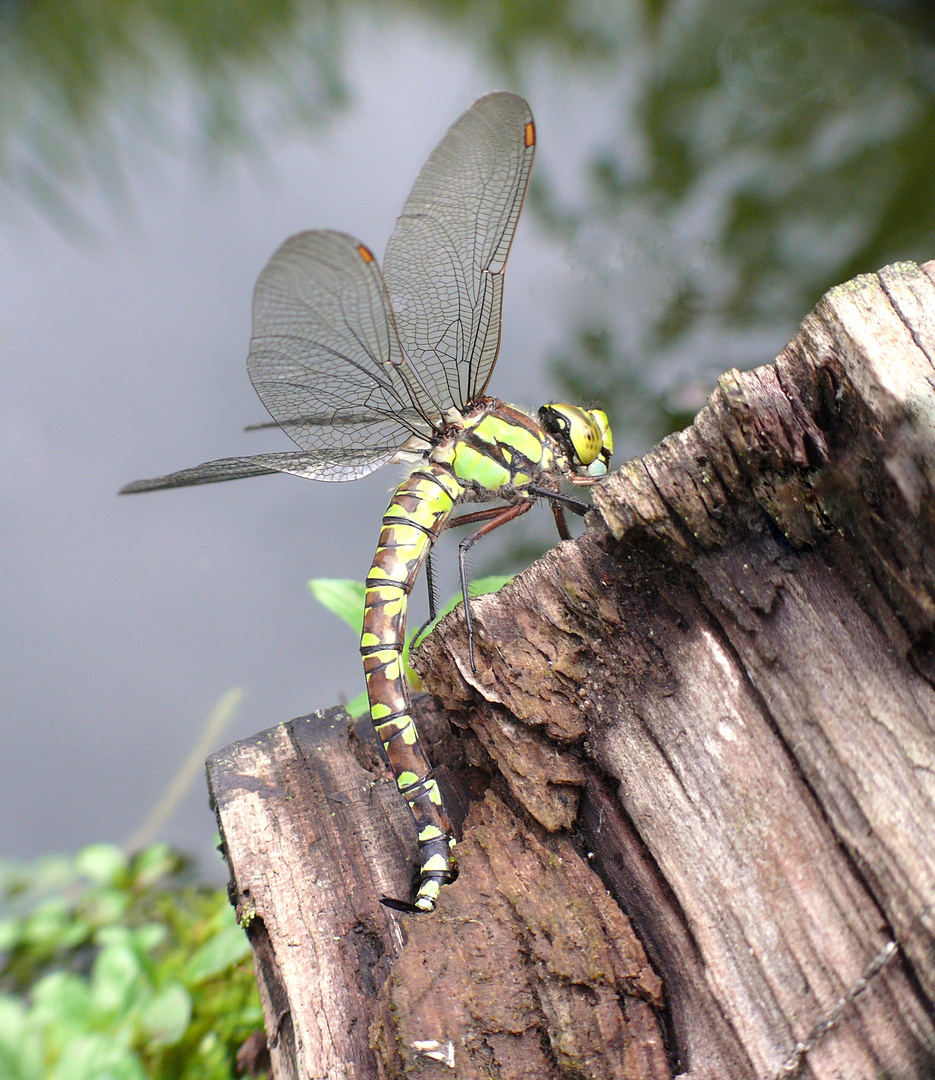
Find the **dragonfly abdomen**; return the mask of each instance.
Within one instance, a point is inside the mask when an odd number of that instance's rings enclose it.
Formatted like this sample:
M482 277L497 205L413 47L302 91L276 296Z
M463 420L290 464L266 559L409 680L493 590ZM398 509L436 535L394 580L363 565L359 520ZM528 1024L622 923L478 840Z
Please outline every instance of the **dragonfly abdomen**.
M417 831L421 857L420 878L415 904L419 910L433 911L440 887L455 876L449 851L455 842L433 770L414 725L403 657L409 595L430 548L447 523L456 503L503 497L508 503L529 503L529 494L522 490L552 471L556 462L550 439L535 420L509 405L488 399L460 418L459 424L437 443L425 465L416 469L395 491L383 519L379 544L367 579L361 649L373 724L392 766L399 790L407 800ZM492 516L482 511L478 521Z
M450 853L454 838L428 756L422 745L410 713L411 702L402 659L409 595L427 554L463 491L459 483L446 467L429 465L414 472L396 489L384 516L380 540L367 581L361 648L372 721L395 774L397 786L407 801L417 832L421 858L420 881L414 906L423 911L433 911L440 887L454 876Z

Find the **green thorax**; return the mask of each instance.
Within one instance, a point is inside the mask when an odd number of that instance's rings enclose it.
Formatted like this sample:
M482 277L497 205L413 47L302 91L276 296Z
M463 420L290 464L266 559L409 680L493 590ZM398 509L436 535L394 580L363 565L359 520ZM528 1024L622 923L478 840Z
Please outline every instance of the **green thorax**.
M496 399L483 399L450 426L430 455L430 460L448 468L463 487L467 498L508 497L547 475L563 471L567 466L554 441L532 417Z

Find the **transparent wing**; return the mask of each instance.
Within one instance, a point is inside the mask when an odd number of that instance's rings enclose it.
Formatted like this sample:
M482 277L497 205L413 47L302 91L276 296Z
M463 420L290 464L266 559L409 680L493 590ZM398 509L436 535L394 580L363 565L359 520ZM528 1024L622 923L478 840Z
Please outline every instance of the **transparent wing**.
M391 451L382 459L375 459L372 451L336 450L332 448L323 452L296 452L270 453L245 457L221 459L159 477L134 481L120 489L120 495L218 482L282 472L323 481L351 480L364 476L389 460L395 451Z
M326 480L354 480L381 466L411 434L430 435L437 410L414 379L400 345L379 267L370 251L352 236L332 231L310 231L291 237L276 251L258 279L254 297L253 332L247 368L255 390L272 417L307 454L300 474ZM276 465L269 471L297 471Z
M383 272L392 300L401 342L426 387L443 408L461 407L484 392L499 350L503 272L527 187L535 146L533 118L527 103L515 94L500 92L481 98L451 127L421 170L387 247Z

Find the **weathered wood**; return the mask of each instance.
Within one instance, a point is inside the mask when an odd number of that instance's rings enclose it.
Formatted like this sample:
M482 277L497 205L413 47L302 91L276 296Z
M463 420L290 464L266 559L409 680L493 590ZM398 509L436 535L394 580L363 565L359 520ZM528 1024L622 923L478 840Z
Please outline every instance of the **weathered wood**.
M284 724L222 750L207 761L208 782L231 872L230 896L253 947L275 1077L350 1077L377 1075L366 1024L362 1024L369 983L383 984L404 939L398 923L379 903L380 894L405 894L409 888L407 864L411 848L411 824L392 787L367 770L351 751L346 713L340 707Z
M457 890L441 917L398 915L379 904L380 896L409 897L411 890L412 827L389 772L354 733L341 709L298 719L231 746L208 760L209 784L232 873L230 894L253 945L275 1077L326 1077L337 1080L406 1075L416 1066L423 1077L456 1075L467 1080L581 1077L665 1080L669 1075L658 1018L661 987L628 923L602 883L578 856L568 835L555 836L516 813L490 790L471 807L459 860L467 887ZM425 699L416 706L420 729L431 731L439 716Z
M570 794L542 764L550 755L574 759L585 774L577 820L603 877L634 922L666 986L679 1069L691 1078L935 1076L935 695L933 691L935 411L935 268L905 264L829 292L773 366L725 376L692 427L627 465L594 495L606 524L593 522L584 540L553 551L500 595L477 602L479 676L467 666L456 619L429 640L419 658L427 686L480 740L529 814L548 824L542 803Z
M458 850L461 878L446 888L432 917L397 916L378 905L379 894L408 895L413 842L404 806L374 758L366 759L335 713L291 723L223 751L209 762L209 776L232 871L232 893L255 946L277 1076L664 1077L721 1080L935 1076L935 265L902 264L831 290L774 365L725 376L692 426L623 468L594 493L599 510L580 541L563 543L499 594L476 601L478 675L472 674L457 613L428 639L415 661L460 734L435 740L434 756L449 772L445 790L470 804ZM632 934L623 913L633 921L664 988Z

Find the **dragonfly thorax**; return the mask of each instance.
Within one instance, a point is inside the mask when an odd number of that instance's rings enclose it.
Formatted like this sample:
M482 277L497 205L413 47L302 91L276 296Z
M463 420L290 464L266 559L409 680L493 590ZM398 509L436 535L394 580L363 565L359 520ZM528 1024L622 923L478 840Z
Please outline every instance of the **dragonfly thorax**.
M495 399L483 399L464 413L458 422L449 425L428 457L429 461L450 471L463 489L459 502L479 502L500 498L510 501L532 498L527 489L532 485L543 484L555 489L560 478L570 470L564 447L532 417L515 407Z

